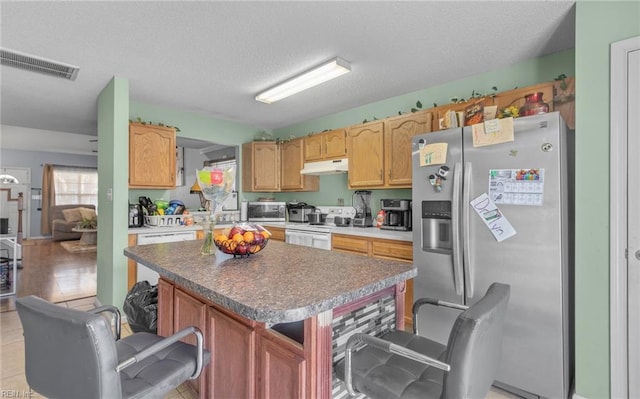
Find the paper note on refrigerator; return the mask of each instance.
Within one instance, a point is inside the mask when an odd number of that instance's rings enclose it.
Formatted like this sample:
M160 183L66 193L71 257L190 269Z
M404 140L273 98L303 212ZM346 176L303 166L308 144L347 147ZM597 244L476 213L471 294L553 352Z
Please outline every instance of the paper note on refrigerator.
M420 166L438 165L446 163L448 144L446 143L432 143L434 144L429 144L419 149Z
M496 119L482 123L472 125L472 129L473 147L479 147L514 141L513 118L504 118L502 119Z
M470 202L470 204L483 221L498 242L504 241L506 239L515 235L516 231L492 200L489 197L487 193L484 193L479 196Z

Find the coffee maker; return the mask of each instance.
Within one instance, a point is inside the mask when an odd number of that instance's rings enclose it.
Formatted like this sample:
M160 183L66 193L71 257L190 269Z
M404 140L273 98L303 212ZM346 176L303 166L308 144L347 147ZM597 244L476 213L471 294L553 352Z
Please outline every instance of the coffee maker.
M385 214L381 229L403 231L412 231L412 201L404 199L380 199L381 209Z

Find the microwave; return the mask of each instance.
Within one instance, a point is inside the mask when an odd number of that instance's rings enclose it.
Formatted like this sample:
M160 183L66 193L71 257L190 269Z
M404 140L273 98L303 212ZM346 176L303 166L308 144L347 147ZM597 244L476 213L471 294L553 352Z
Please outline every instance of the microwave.
M264 202L249 202L247 206L247 217L248 221L259 222L271 221L272 222L285 222L286 212L286 202Z

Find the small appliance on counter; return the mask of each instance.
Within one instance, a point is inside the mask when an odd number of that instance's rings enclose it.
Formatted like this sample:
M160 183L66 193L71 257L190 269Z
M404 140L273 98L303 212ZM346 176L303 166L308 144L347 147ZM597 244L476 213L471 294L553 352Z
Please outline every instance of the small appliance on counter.
M405 199L381 199L380 204L381 210L384 211L384 220L380 227L382 229L404 231L412 231L412 201Z
M129 222L128 227L131 228L144 227L144 216L142 206L141 204L133 204L129 203Z
M368 190L358 190L354 192L352 199L352 204L356 211L356 215L353 219L353 227L373 227L373 221L370 204L372 191Z
M288 202L286 206L287 207L288 219L289 222L298 223L305 223L309 222L308 215L315 210L315 206L309 205L304 202Z
M286 222L286 202L258 201L255 202L249 202L247 206L247 219L251 222L264 222L268 221L275 222Z
M320 209L316 208L314 211L308 214L307 217L310 225L324 225L326 221L327 215L327 213L323 213Z

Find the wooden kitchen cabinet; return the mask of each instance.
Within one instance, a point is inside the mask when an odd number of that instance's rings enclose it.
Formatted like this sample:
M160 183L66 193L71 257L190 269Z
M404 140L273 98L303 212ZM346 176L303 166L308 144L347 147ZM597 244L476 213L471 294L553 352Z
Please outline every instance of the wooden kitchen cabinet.
M380 188L384 186L384 122L378 121L350 127L348 134L348 150L349 154L348 173L348 187L351 189L370 188Z
M301 345L286 337L271 330L261 330L258 340L259 369L261 374L258 380L258 397L264 399L297 398L307 398L307 390L306 363L304 351Z
M174 316L173 324L174 332L177 332L184 328L191 326L196 326L206 337L206 317L207 307L204 303L178 288L174 288ZM207 366L196 380L189 380L188 382L193 388L199 392L206 392L206 384L209 367ZM194 335L189 335L183 339L183 341L196 346L196 339Z
M319 191L319 176L301 175L300 170L304 168L305 154L305 138L297 138L280 144L281 183L280 188L281 191Z
M346 252L366 256L395 260L412 263L413 259L413 243L410 241L392 240L335 233L332 233L332 250L342 252ZM413 289L413 279L407 280L405 296L405 310L404 314L405 320L405 324L410 327L412 323Z
M275 192L280 191L280 154L278 144L274 141L272 142L252 142L244 143L242 147L242 183L243 191L250 192Z
M129 188L175 189L176 185L176 130L172 128L138 123L130 123L129 128Z
M168 336L185 327L193 325L199 328L203 334L205 347L211 354L211 361L193 386L200 393L199 397L216 399L237 398L307 398L311 393L311 368L307 360L309 356L302 344L274 330L269 329L265 324L250 320L221 308L205 299L194 296L171 282L161 278L158 285L159 291L159 335ZM185 341L194 344L193 336L189 336Z
M412 262L413 256L413 245L411 241L393 240L336 233L332 233L332 250L364 255L368 256L408 262Z
M304 160L307 162L312 162L330 159L341 159L347 157L347 129L343 128L340 128L312 135L305 138L305 153Z
M265 226L267 230L271 233L271 235L270 239L280 241L285 241L285 230L283 227L269 226Z
M209 349L211 353L211 364L209 370L208 391L211 398L255 398L255 386L253 382L255 378L256 344L256 333L249 320L240 321L212 307L208 307L208 327L206 332L207 336L206 340L209 344Z
M331 235L332 241L332 250L343 252L347 252L362 255L369 256L370 239L362 237L357 236L336 234L335 233Z
M385 172L385 186L391 188L412 188L412 140L414 136L432 131L432 127L433 113L426 111L418 112L390 118L384 120L384 146L385 154L384 158Z
M349 188L357 189L366 188L412 188L412 138L416 135L432 131L432 124L433 114L428 111L422 111L351 127L349 131Z
M174 286L175 285L161 278L158 281L158 307L166 310L157 314L157 334L164 337L168 337L174 333L173 325L174 307Z

